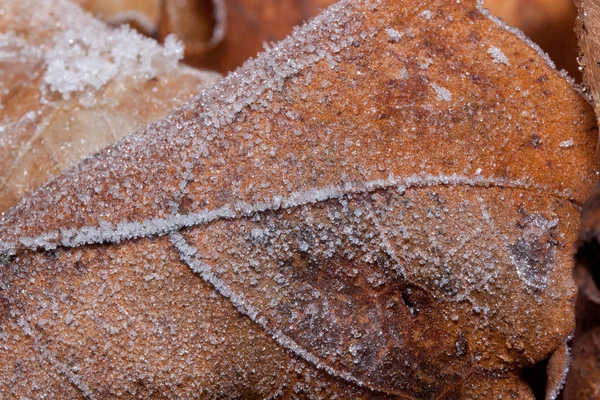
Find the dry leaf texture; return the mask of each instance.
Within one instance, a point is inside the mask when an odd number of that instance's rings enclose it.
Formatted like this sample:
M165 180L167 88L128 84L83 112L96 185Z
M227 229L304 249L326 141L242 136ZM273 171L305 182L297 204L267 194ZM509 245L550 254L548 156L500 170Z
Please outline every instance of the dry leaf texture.
M226 72L233 70L262 50L263 44L282 39L290 33L294 27L316 15L336 0L166 0L162 2L155 0L78 0L89 10L111 24L128 23L144 33L154 37L158 31L161 38L173 32L185 44L186 62L196 66ZM577 42L574 30L576 12L572 0L486 0L483 4L509 24L522 30L547 52L560 69L565 69L573 76L580 79L577 61Z
M61 0L40 2L29 0L13 0L0 3L0 51L3 56L0 62L0 213L5 211L22 197L86 156L164 116L173 108L182 104L201 91L204 86L215 81L218 75L193 70L176 63L184 55L181 46L170 38L165 47L126 28L111 30L70 2Z
M574 285L570 278L570 245L575 237L580 206L594 184L595 120L590 106L530 43L477 7L476 2L344 0L207 90L200 97L160 121L85 160L21 202L4 217L0 232L4 267L0 269L2 325L0 337L1 389L16 396L157 397L267 397L354 398L396 396L403 398L533 398L520 372L560 349L573 328Z

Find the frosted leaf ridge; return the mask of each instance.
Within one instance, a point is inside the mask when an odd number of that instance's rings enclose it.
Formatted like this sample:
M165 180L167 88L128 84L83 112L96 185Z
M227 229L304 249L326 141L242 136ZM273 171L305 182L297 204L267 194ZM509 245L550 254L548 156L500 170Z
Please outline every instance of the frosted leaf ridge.
M194 117L192 123L185 122L178 130L184 134L182 140L191 140L194 146L198 146L217 132L222 126L232 123L244 108L251 106L264 92L281 90L284 81L291 76L330 56L329 52L345 48L356 43L362 36L340 31L336 40L318 40L323 35L333 36L330 31L336 32L346 25L360 27L359 18L353 10L357 3L342 1L302 27L297 29L296 34L289 37L268 50L257 59L248 61L244 67L225 78L216 86L203 91L199 98L180 109L179 113L189 110L200 110L199 115ZM35 237L21 237L21 245L27 248L54 248L60 245L72 247L87 243L113 242L129 238L166 233L184 227L202 223L217 218L230 218L238 214L234 209L247 210L270 208L267 204L253 206L237 202L215 210L206 210L190 215L175 213L166 218L152 218L138 222L125 221L114 227L89 226L78 229L66 228ZM199 161L192 153L192 159L181 164L185 166L187 177L180 182L179 199L183 196L192 174ZM0 243L2 248L12 251L18 247L13 243ZM506 183L541 190L547 190L542 187L534 187L526 183ZM161 122L153 128L156 133L168 123ZM362 37L377 35L377 29L371 29ZM218 112L206 105L212 103L219 104ZM279 199L274 198L270 204L275 207ZM407 178L407 184L414 184L413 179ZM379 3L366 1L364 3L373 5ZM555 193L568 198L566 193ZM327 32L321 29L323 25L327 26ZM204 129L199 129L198 120ZM474 178L476 183L483 178ZM311 45L317 40L318 46ZM463 181L471 178L462 177ZM312 190L301 195L316 191ZM380 26L381 31L386 26ZM328 190L324 188L315 190Z
M341 1L332 5L322 13L300 27L296 27L291 35L268 48L254 59L250 59L237 69L221 80L221 85L209 87L202 91L197 101L194 101L181 108L197 108L219 100L220 106L219 112L203 111L198 117L205 127L218 129L233 122L238 114L244 109L254 103L267 91L280 91L285 80L311 67L318 62L331 57L332 51L337 53L360 41L361 37L342 35L344 29L351 20L358 25L357 16L353 9L363 3L374 5L379 4L382 0L363 0L352 2ZM319 43L318 47L312 44L305 50L308 43L313 43L322 36L330 35L330 32L321 32L321 26L327 26L328 31L340 33L337 43L328 39ZM364 36L374 37L379 30L373 30ZM243 76L250 70L250 76Z
M575 80L566 70L562 69L558 71L555 64L547 53L536 43L527 36L523 31L516 27L507 24L502 20L494 15L486 8L482 0L477 0L477 8L484 16L501 28L513 34L539 54L549 67L557 71L571 86L574 90L588 101L592 105L592 101L584 86L577 83Z
M87 226L77 229L64 228L33 237L18 237L18 243L0 241L0 252L12 256L21 248L32 250L38 249L51 250L59 247L76 247L89 244L118 242L124 240L157 235L164 235L184 228L205 224L218 219L234 219L271 210L285 209L308 204L313 204L346 195L372 192L378 190L394 189L402 192L414 188L423 188L442 185L453 186L467 186L480 188L493 187L511 188L537 192L541 194L548 194L548 188L523 180L509 180L479 175L469 177L456 174L448 175L414 175L404 178L391 176L384 180L374 180L356 184L348 183L341 185L296 192L286 196L275 196L266 202L251 204L244 202L237 202L225 205L216 209L187 214L174 214L167 218L158 218L141 221L123 222L116 225L107 222L94 226ZM555 192L549 194L571 202L567 192Z

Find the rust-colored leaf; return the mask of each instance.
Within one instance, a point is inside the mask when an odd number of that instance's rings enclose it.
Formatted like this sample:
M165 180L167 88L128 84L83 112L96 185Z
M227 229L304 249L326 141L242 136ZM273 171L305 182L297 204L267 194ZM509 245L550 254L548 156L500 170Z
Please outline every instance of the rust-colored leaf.
M159 36L163 38L170 33L176 34L186 44L186 62L196 66L226 72L234 70L249 58L257 55L263 48L263 44L282 39L290 33L294 27L316 15L323 9L335 2L334 0L166 0L161 2L154 0L78 0L91 11L100 16L110 23L125 22L154 37L160 31ZM522 30L548 53L559 69L565 69L576 79L580 79L577 61L577 42L574 31L576 13L572 0L486 0L483 4L509 24Z
M557 349L549 359L546 370L547 374L546 391L545 400L553 400L558 398L565 384L570 364L571 356L569 346L565 343Z
M579 290L576 309L576 328L573 343L573 355L565 390L565 399L595 399L600 395L600 317L599 263L600 201L600 192L598 187L584 206L581 216L581 226L576 246L575 263L573 275ZM580 0L575 2L578 8L578 32L584 78L598 118L600 114L600 71L598 63L600 59L600 2L590 0Z
M207 84L216 80L217 75L193 70L189 67L177 66L177 46L172 44L172 51L162 49L151 41L123 28L112 31L74 5L64 1L39 2L15 0L2 3L3 12L0 16L1 51L10 55L0 62L0 86L2 90L0 108L0 214L5 211L22 197L85 157L153 121L162 117L173 108L187 101ZM153 63L153 67L141 66L145 61ZM129 57L140 57L131 63ZM116 52L130 52L124 55Z
M0 272L3 331L0 337L1 388L4 392L27 396L69 396L76 391L87 397L306 397L455 399L460 398L534 398L522 370L552 356L550 370L558 369L560 354L573 328L575 287L570 278L570 247L576 235L578 213L594 182L595 122L591 108L535 48L476 6L476 1L343 0L289 37L203 92L202 96L156 123L85 160L12 209L0 227L3 267Z

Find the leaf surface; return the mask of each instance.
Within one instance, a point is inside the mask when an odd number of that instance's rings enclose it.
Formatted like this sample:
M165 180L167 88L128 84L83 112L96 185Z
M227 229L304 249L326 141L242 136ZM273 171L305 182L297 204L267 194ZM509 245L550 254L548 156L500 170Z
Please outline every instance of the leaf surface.
M569 278L570 246L576 234L578 209L594 185L594 119L592 109L537 50L476 5L475 1L343 1L160 121L79 163L6 214L0 232L6 267L0 270L7 326L22 328L23 340L5 335L4 348L35 346L57 372L88 397L130 396L331 397L461 398L515 396L532 399L532 391L521 377L522 369L534 365L562 347L573 328L574 285ZM3 354L8 376L20 376L10 351ZM31 385L46 387L32 374Z

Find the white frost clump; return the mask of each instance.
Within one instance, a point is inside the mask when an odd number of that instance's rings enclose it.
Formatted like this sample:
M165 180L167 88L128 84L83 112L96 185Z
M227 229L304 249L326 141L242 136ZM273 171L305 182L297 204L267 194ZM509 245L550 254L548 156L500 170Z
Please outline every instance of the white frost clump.
M504 65L510 66L510 62L508 58L498 47L490 45L488 50L488 54L492 57L494 62L497 63L506 64Z
M573 146L574 145L574 141L572 138L567 140L562 141L559 143L559 147L564 148L569 148Z
M419 12L419 16L426 19L426 20L430 20L432 16L432 12L429 10L425 10L420 13Z
M442 101L450 102L452 98L452 96L451 92L447 89L434 83L431 83L432 88L434 89L437 94L438 99Z
M97 90L115 78L138 75L147 79L156 76L158 72L173 69L183 57L183 45L173 36L168 36L165 41L164 47L160 46L155 40L145 37L125 25L107 34L104 30L99 31L98 26L90 26L77 30L66 30L55 35L54 42L54 47L49 49L44 56L47 67L43 80L51 92L60 92L64 98L69 99L72 93L93 90Z
M393 43L395 43L399 42L401 38L401 34L396 30L392 28L386 28L386 32L388 35L388 40Z

